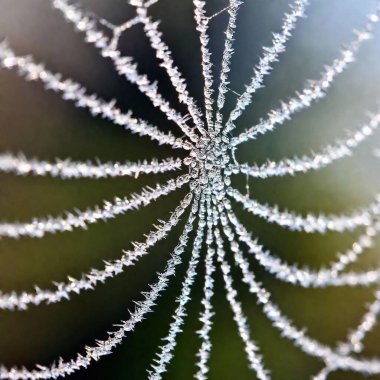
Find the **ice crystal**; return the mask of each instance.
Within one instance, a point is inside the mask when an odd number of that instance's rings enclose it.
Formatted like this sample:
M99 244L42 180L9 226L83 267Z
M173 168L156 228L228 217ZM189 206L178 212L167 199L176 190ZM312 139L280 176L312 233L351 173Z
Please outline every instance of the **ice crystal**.
M271 373L260 350L260 343L253 340L248 321L234 283L231 264L226 258L227 252L231 254L245 284L274 328L305 353L321 360L325 366L313 379L322 380L335 370L355 371L364 374L380 374L380 359L355 356L363 350L363 339L374 327L380 311L380 290L375 291L375 298L358 325L349 332L347 340L334 349L309 336L303 328L298 328L273 301L271 293L256 277L247 258L247 251L267 271L281 281L306 288L368 285L377 284L380 279L380 269L358 272L344 272L348 265L357 261L366 249L372 246L374 238L380 231L380 199L378 195L366 206L346 214L302 214L261 203L233 187L231 177L237 174L260 178L293 175L321 169L354 153L355 149L374 134L380 123L380 109L370 115L367 123L345 137L311 154L258 164L238 163L235 153L239 146L273 130L326 94L336 77L352 63L362 44L372 36L372 31L380 16L379 2L363 28L355 32L355 38L341 50L340 55L325 67L319 78L307 82L303 90L268 113L267 118L237 134L236 121L252 103L252 95L261 88L273 65L284 51L298 20L305 15L308 0L295 0L284 17L280 32L273 34L272 45L265 48L243 93L238 95L235 106L227 115L225 111L226 95L230 90L229 86L235 34L243 1L229 0L227 7L214 14L208 14L205 0L193 0L193 10L201 51L201 68L204 82L202 107L190 95L185 79L177 66L160 29L159 21L152 18L151 9L159 0L128 0L136 15L119 25L115 25L65 0L49 0L51 6L106 58L110 60L119 75L137 87L166 118L177 125L183 136L178 137L134 116L131 111L124 113L116 106L116 101L106 101L76 82L50 70L30 56L19 56L6 41L0 42L0 65L2 69L14 70L27 80L42 82L47 90L60 94L62 98L135 134L186 153L183 159L173 157L140 162L80 162L67 159L41 160L7 152L0 154L0 171L13 174L59 177L63 179L131 176L182 171L176 178L129 196L108 201L83 211L70 211L54 217L35 218L27 222L0 222L0 236L14 239L24 237L41 238L48 234L70 231L143 207L181 188L187 188L188 192L170 216L145 235L145 240L132 243L134 249L124 251L121 258L105 262L103 269L91 269L80 278L68 277L66 282L54 282L51 290L36 286L34 291L0 293L0 309L25 310L34 305L57 303L69 298L71 294L93 290L99 284L122 273L126 267L132 266L171 231L190 209L182 234L165 267L127 320L120 322L117 329L108 333L108 338L85 347L70 360L59 359L50 365L38 365L34 368L1 366L0 379L54 379L72 374L111 353L154 307L175 273L185 247L191 245L192 253L168 331L148 371L148 378L154 380L162 379L173 357L178 337L185 322L193 284L202 263L204 270L202 308L199 318L202 327L197 333L201 342L195 361L195 379L208 379L214 311L214 272L220 269L229 305L245 350L248 366L259 379L271 379ZM297 264L289 264L265 248L250 233L234 212L232 200L253 215L292 231L319 233L352 231L364 226L364 231L350 247L327 266L316 270ZM165 70L180 102L186 107L188 113L184 115L177 111L159 91L157 83L138 71L137 63L119 50L119 39L136 24L141 25L159 63ZM223 11L228 15L220 73L214 73L209 44L210 22Z

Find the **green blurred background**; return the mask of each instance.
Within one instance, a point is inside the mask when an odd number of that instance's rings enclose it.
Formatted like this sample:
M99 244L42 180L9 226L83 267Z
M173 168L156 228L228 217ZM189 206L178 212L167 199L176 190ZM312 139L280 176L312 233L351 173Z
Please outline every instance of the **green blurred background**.
M6 365L48 363L61 356L68 359L97 338L106 338L105 332L122 319L127 319L134 302L156 277L156 272L162 269L180 233L181 223L170 235L135 266L96 289L56 305L33 307L27 312L0 312L0 361ZM121 161L156 157L181 156L181 152L174 151L133 135L62 100L58 95L46 92L39 83L27 83L13 72L0 70L0 151L20 152L45 159L70 157L77 160L95 159ZM138 211L133 211L110 222L93 225L87 230L48 236L43 239L0 240L0 287L3 291L33 289L33 284L48 288L52 281L64 281L67 275L78 276L92 267L101 267L102 260L119 258L122 249L131 247L131 241L141 240L158 218L165 219L185 193L186 188ZM164 130L176 130L136 89L117 76L109 61L100 58L96 49L84 43L81 36L54 11L46 0L0 0L0 38L6 37L18 54L33 54L36 60L45 62L48 68L77 80L106 99L116 98L121 108L160 126ZM364 45L356 61L336 82L327 97L274 132L242 147L237 155L240 160L253 163L311 152L367 121L366 112L376 110L380 97L380 32L377 26L374 39ZM286 52L275 66L272 75L265 80L266 88L255 94L254 103L239 121L239 130L252 126L270 110L302 87L306 78L317 78L323 67L338 55L339 47L353 38L352 30L365 24L367 15L375 6L375 0L311 0L307 18L300 21ZM302 212L343 212L369 203L379 189L378 162L371 154L378 141L377 136L357 150L357 154L321 171L297 176L250 182L251 195L261 201ZM28 220L34 216L57 215L64 210L81 209L124 195L175 176L171 174L142 176L137 179L68 180L0 175L0 220ZM373 296L370 289L305 290L281 283L266 275L251 258L256 275L273 293L273 298L298 326L306 326L310 335L331 346L345 338L349 329L357 324ZM75 379L143 380L159 344L166 333L186 266L182 265L155 310L112 355L71 377ZM241 8L230 88L241 93L264 46L270 45L272 31L278 31L289 2L281 0L248 0ZM360 232L340 234L332 233L323 236L292 233L254 218L236 205L238 215L265 246L291 263L298 262L316 268L334 259L336 252L346 250ZM322 367L322 363L303 354L272 328L234 271L240 299L250 320L253 336L260 344L267 367L272 370L273 379L299 380L308 378ZM202 97L199 44L193 17L191 0L162 0L151 9L154 16L162 20L160 27L180 69L188 80L189 91L200 101ZM210 380L252 379L224 292L221 276L217 271L215 305L217 311L212 337L214 348L210 363ZM191 379L195 371L194 356L200 344L195 332L200 326L197 319L201 306L203 268L201 264L184 332L179 338L175 360L169 368L166 379ZM164 71L159 68L141 27L136 26L121 38L121 51L135 57L141 72L149 73L150 78L159 80L161 91L182 111ZM83 6L114 23L121 23L133 14L125 0L82 0ZM219 72L227 14L222 14L212 20L211 41L215 73ZM367 335L364 353L370 356L379 354L380 329ZM351 269L365 269L378 265L377 248L371 250ZM226 6L226 0L207 1L210 15ZM361 379L359 375L336 372L330 379ZM245 178L238 177L233 180L239 188L245 187ZM234 104L235 96L230 93L227 110Z

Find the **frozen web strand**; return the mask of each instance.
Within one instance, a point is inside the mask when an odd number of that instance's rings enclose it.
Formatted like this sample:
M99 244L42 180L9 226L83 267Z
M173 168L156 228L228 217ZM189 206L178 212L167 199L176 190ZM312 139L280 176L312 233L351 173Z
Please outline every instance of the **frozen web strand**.
M18 175L29 175L58 177L64 179L89 178L106 178L132 176L136 178L142 174L156 174L179 170L182 165L181 159L169 158L161 161L154 159L149 162L146 160L137 163L131 162L119 163L121 162L109 162L103 163L99 162L93 163L89 161L82 162L69 159L59 159L57 158L53 161L38 160L34 158L28 158L23 154L16 155L9 153L0 154L0 172L11 173Z
M278 61L278 56L285 51L287 41L291 36L291 32L295 29L298 19L304 16L306 7L308 4L308 0L296 0L291 6L290 12L285 14L283 24L280 33L273 33L272 46L263 48L264 52L254 70L254 74L242 95L238 97L238 99L234 108L231 112L224 131L226 134L230 132L234 129L234 123L252 102L252 96L259 88L263 87L263 82L266 75L270 74L273 64Z
M131 5L136 6L136 11L144 28L145 33L150 42L152 48L155 50L157 59L161 62L161 65L166 71L172 84L176 91L178 96L178 100L186 105L196 127L203 135L208 134L204 128L201 112L196 105L194 100L190 95L188 91L186 82L178 68L174 63L171 52L169 48L162 38L162 33L158 30L159 21L153 21L148 15L148 8L142 1L134 0L130 0ZM193 131L194 137L192 137L193 142L197 139L195 131Z
M223 230L231 244L231 249L234 255L236 263L240 268L243 276L242 281L248 285L250 292L256 295L258 304L262 306L262 309L267 318L271 321L273 326L279 330L282 336L290 340L306 354L322 359L326 363L333 363L334 368L338 369L355 371L364 374L378 374L380 371L380 361L377 359L368 359L356 358L346 355L339 354L327 346L320 343L306 334L305 329L301 330L294 326L293 322L286 317L275 303L271 301L271 294L262 284L256 281L254 273L249 268L249 264L242 254L239 246L231 229L225 227L228 219L224 218L223 226Z
M251 333L247 318L242 309L241 303L236 299L237 295L237 291L233 286L233 282L231 274L231 268L229 264L225 259L225 253L223 245L223 241L221 237L220 230L216 227L214 230L215 239L217 244L217 258L223 277L228 301L234 315L234 319L237 325L239 334L243 342L248 362L249 362L249 368L254 371L258 379L263 380L267 380L271 378L263 363L259 348L255 342L251 339ZM219 216L217 211L215 211L216 217L214 217L214 223L217 223Z
M368 308L367 312L363 316L358 326L354 330L349 333L347 338L345 342L339 344L338 349L339 352L346 355L352 352L359 353L364 349L363 341L368 333L374 328L377 323L377 319L380 313L380 291L378 288L374 294L375 298ZM326 380L328 376L335 369L328 365L321 369L319 373L313 377L313 380Z
M117 330L108 333L109 337L104 340L96 340L96 346L86 346L83 351L83 354L79 353L71 360L65 361L61 358L57 361L49 365L36 365L36 369L30 370L24 367L19 368L15 367L8 368L4 366L0 366L0 379L9 380L31 380L54 379L73 374L83 368L86 368L94 362L99 360L106 355L110 355L117 346L121 344L127 334L135 329L136 325L145 319L146 314L151 312L162 292L168 287L170 277L174 276L176 272L176 268L182 261L181 256L189 242L189 235L192 231L198 210L198 205L199 197L196 195L189 218L179 239L179 243L175 248L170 257L163 272L159 272L157 281L149 286L149 291L142 293L144 297L143 301L135 302L136 306L135 310L131 313L129 319L125 321L121 321Z
M119 26L115 26L101 19L100 20L82 11L77 7L69 3L65 0L51 0L54 8L62 12L66 20L72 23L77 30L85 34L85 41L100 49L103 57L107 57L111 59L117 72L124 77L131 83L136 85L140 92L147 96L154 106L161 110L168 119L175 122L188 137L194 137L189 126L186 123L185 117L180 114L171 107L169 103L158 91L158 86L156 82L151 82L147 75L140 74L137 69L137 65L131 57L123 56L118 49L118 44L121 34L133 26L140 23L140 18L137 16ZM103 25L108 26L113 33L113 39L108 38L101 30L97 28L97 24L103 21Z
M122 198L115 198L114 202L105 201L102 206L97 206L91 209L85 211L71 212L65 212L65 216L38 218L34 218L31 222L21 223L17 222L9 223L10 222L0 223L0 237L18 238L23 236L27 236L31 238L43 238L45 234L71 231L76 228L86 229L88 225L96 223L102 220L104 221L115 218L116 216L121 215L128 211L138 209L142 206L146 206L161 197L167 195L176 190L179 189L189 182L189 175L183 175L175 179L168 180L164 185L157 185L153 188L148 187L144 189L138 194L132 194L131 196Z
M333 144L326 147L319 151L308 156L289 158L284 159L277 162L268 160L269 161L261 165L256 164L251 166L245 163L236 166L232 166L232 171L235 175L239 173L248 175L255 178L266 178L276 176L294 175L298 173L306 173L313 170L319 170L331 164L340 159L351 156L354 149L358 147L372 136L377 129L380 123L380 111L372 116L368 124L355 132L350 134L347 139L341 141L337 141Z
M347 354L352 352L356 353L360 353L364 348L363 341L366 336L375 326L377 322L377 318L380 313L380 290L379 288L374 291L374 299L368 308L367 312L363 316L358 326L348 334L347 340L339 345L338 351L343 354Z
M240 241L245 243L249 249L249 253L253 255L260 265L264 267L268 272L274 275L278 280L300 286L306 288L322 288L330 286L355 286L360 285L367 286L374 283L374 279L370 279L361 273L340 274L348 265L357 261L361 254L374 245L374 239L380 232L380 222L377 222L373 225L367 227L365 232L354 242L350 248L343 253L337 255L337 258L326 267L316 270L312 270L307 267L294 264L290 265L282 261L278 256L274 256L270 251L264 250L263 246L259 244L257 240L253 240L250 233L246 229L239 221L234 213L229 210L227 214L230 222L234 227L237 235ZM230 204L226 201L226 207L231 208ZM362 283L357 283L361 280L365 281Z
M215 124L215 131L218 135L222 127L223 117L222 112L225 102L225 95L228 90L229 78L228 80L230 69L231 63L231 59L234 53L233 44L236 27L237 15L238 9L243 3L238 0L229 0L229 4L227 9L229 16L228 24L225 33L224 49L222 57L220 77L220 83L218 88L217 105Z
M0 42L0 68L13 69L17 69L19 74L27 80L42 82L46 89L59 93L64 100L72 100L78 108L87 108L93 116L100 116L104 119L109 120L131 132L143 136L148 136L151 140L156 141L160 144L166 144L176 148L184 148L184 142L171 134L160 131L157 127L153 126L142 120L132 117L131 112L126 113L122 113L120 109L115 106L117 100L112 100L107 102L94 94L89 95L86 89L78 83L70 79L63 80L61 74L55 74L45 69L43 64L36 64L30 56L17 56L8 45L6 41Z
M36 286L33 292L24 291L20 293L14 292L4 293L0 292L0 309L13 310L26 310L31 305L39 305L43 303L48 304L57 303L65 299L69 299L71 294L78 294L84 291L93 290L99 283L104 283L109 279L123 273L125 267L132 266L142 257L148 254L148 249L154 246L160 241L164 239L167 235L179 222L181 217L191 202L193 195L190 193L183 199L167 221L160 221L158 226L145 235L145 241L141 242L132 242L133 250L125 250L119 259L108 261L104 261L104 265L103 269L90 269L87 273L83 274L79 279L69 276L66 282L53 282L53 289L42 289Z
M355 60L355 56L364 41L366 41L372 37L372 33L373 25L377 23L380 19L380 1L377 1L377 9L375 13L368 16L369 21L363 29L355 32L356 36L352 42L341 50L341 56L333 61L331 65L325 67L320 79L316 80L309 80L303 90L294 97L290 98L287 102L282 102L280 107L269 112L267 119L241 133L231 141L235 147L240 144L256 138L260 134L264 134L275 129L276 125L282 125L286 120L290 120L293 114L311 106L313 102L325 96L326 92L337 76L341 73Z
M214 283L213 274L216 268L214 263L215 251L213 245L212 222L207 213L207 233L205 242L207 247L205 259L205 271L203 292L204 294L201 302L203 306L203 309L200 315L199 319L202 324L202 328L196 332L201 340L201 345L196 355L197 357L196 366L199 368L193 377L198 380L207 380L208 376L209 368L208 364L212 346L210 335L213 323L212 319L215 313L211 302L214 294ZM208 210L210 206L210 197L208 193L206 196L207 208ZM203 209L202 219L206 218L206 211Z
M356 261L363 252L374 244L373 240L380 230L380 223L377 221L367 227L365 233L359 236L356 242L344 253L338 255L336 260L330 263L329 267L314 271L306 267L300 267L283 263L279 258L274 256L268 251L264 251L262 246L256 241L252 240L251 236L245 228L237 219L233 213L229 212L228 214L231 222L235 227L240 240L246 243L252 253L258 262L268 270L268 272L274 274L279 280L306 287L346 286L356 286L360 285L365 286L371 285L379 281L380 269L366 272L351 272L339 275L348 265ZM229 209L231 209L229 202L225 201Z
M200 202L198 228L194 242L190 261L182 286L181 293L177 300L178 305L172 317L173 319L170 325L168 335L162 340L168 343L159 348L159 352L156 354L157 358L153 359L155 363L151 365L152 369L149 372L149 380L158 380L162 379L162 375L167 371L167 367L170 363L174 356L173 352L177 344L177 336L182 331L181 327L184 323L187 315L186 307L191 298L190 296L197 272L196 270L199 262L200 254L203 242L205 222L204 217L205 211L203 195Z
M292 231L302 231L308 233L325 233L329 231L343 232L344 231L352 231L361 226L366 226L370 225L375 215L380 214L380 206L378 198L366 207L347 215L334 215L336 214L326 215L322 214L316 215L309 213L305 216L287 211L280 211L277 206L271 206L260 203L242 194L237 189L228 188L226 191L234 200L242 204L243 208L252 214L271 223L277 224Z
M329 286L353 286L351 287L360 286L366 286L375 285L379 283L380 279L380 268L359 272L351 272L343 273L336 277L330 280Z
M201 61L202 71L204 83L204 92L205 114L209 131L213 126L213 102L214 104L213 95L213 78L212 71L211 54L208 48L208 44L210 39L208 33L208 27L209 19L206 15L205 7L206 3L202 0L193 0L194 10L194 17L197 24L196 29L199 33L199 36L201 48Z

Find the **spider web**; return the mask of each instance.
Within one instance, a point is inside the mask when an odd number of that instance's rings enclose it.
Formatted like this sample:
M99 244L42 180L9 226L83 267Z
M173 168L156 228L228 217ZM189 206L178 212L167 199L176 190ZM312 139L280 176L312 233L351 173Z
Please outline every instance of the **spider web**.
M380 231L380 198L376 194L368 205L344 214L301 214L262 203L232 186L231 175L240 175L263 179L319 170L353 154L357 148L373 136L380 123L380 109L370 115L366 123L353 132L309 155L291 157L262 164L239 163L235 154L240 145L253 141L281 126L295 114L311 106L326 94L336 78L353 62L360 48L371 36L380 16L380 2L365 24L331 63L324 68L319 78L307 81L303 89L271 111L261 121L237 134L237 121L252 104L252 97L263 85L264 80L285 48L299 19L304 16L308 4L307 0L294 0L284 17L281 31L273 34L272 45L265 48L242 93L237 95L236 104L230 112L225 111L227 93L232 91L229 86L235 35L242 1L229 0L228 6L208 16L205 1L193 0L193 9L201 50L201 68L204 81L203 104L198 104L190 94L184 77L177 66L160 30L159 22L151 14L151 9L159 0L130 0L129 4L134 7L134 16L117 26L65 0L49 0L52 6L105 58L110 60L119 76L131 83L177 128L176 132L167 131L118 108L115 100L106 100L86 89L83 85L50 70L30 56L19 56L5 40L0 45L0 63L2 68L16 71L27 80L42 82L47 90L60 94L62 98L137 135L186 154L184 159L173 157L132 162L81 162L68 159L48 161L9 153L0 153L0 171L15 174L59 177L64 179L120 177L183 171L174 178L126 197L107 201L83 211L68 211L54 217L34 218L27 222L0 222L0 236L14 239L23 237L42 238L47 235L81 228L146 206L182 188L188 188L188 192L166 220L161 221L141 240L133 243L133 250L124 250L120 258L105 263L102 269L91 269L80 278L68 277L66 282L54 282L51 289L36 288L32 291L0 293L0 309L25 310L34 305L57 303L66 299L71 295L93 290L100 284L122 273L126 267L133 266L173 229L186 214L187 219L180 237L163 271L158 274L156 282L149 285L127 320L120 322L117 329L108 333L108 338L86 347L69 360L59 359L50 365L38 365L33 369L1 366L0 379L51 379L69 375L112 353L153 308L175 274L185 248L191 244L192 252L164 344L158 348L148 374L149 379L161 379L173 358L178 336L184 324L192 289L200 264L204 265L204 292L199 320L202 326L198 333L201 345L195 359L195 379L208 379L214 311L214 272L220 270L238 334L243 342L248 366L260 380L272 378L258 343L253 339L245 312L234 283L231 265L225 256L230 252L241 273L241 280L255 297L265 316L280 333L306 354L321 360L325 367L312 379L323 380L333 371L342 370L368 374L380 374L380 359L360 357L364 338L375 326L380 309L380 289L374 290L374 299L358 324L348 333L346 341L333 348L314 339L288 317L272 299L271 292L256 277L247 256L247 251L267 271L283 282L306 288L377 285L380 277L380 268L359 272L343 271L351 264L357 262L374 243L374 239ZM300 264L289 264L263 246L246 228L233 210L238 204L255 216L289 230L317 234L333 231L340 233L363 228L363 232L344 253L340 253L326 267L314 270ZM123 55L119 49L120 38L136 25L141 25L161 67L165 70L179 101L186 109L185 115L178 111L160 92L157 83L141 72L133 57ZM220 73L214 72L209 45L209 24L221 13L228 13ZM201 255L204 246L207 254Z

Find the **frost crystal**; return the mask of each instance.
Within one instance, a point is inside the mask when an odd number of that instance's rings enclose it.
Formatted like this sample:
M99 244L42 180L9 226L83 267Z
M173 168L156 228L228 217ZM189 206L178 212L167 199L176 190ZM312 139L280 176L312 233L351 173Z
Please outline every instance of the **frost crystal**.
M121 177L174 172L180 173L175 178L123 198L118 198L82 211L63 212L61 216L48 216L24 222L0 222L0 238L41 238L48 234L70 231L141 208L181 188L187 188L188 192L166 221L161 221L140 241L132 243L133 249L124 250L119 258L104 263L103 269L91 269L79 278L68 276L66 282L54 282L52 288L46 289L36 286L32 292L0 292L0 310L25 310L34 305L57 303L79 293L94 289L100 284L122 273L126 267L134 265L188 215L178 242L164 268L125 321L120 322L117 329L108 333L108 338L85 347L70 360L61 359L47 366L36 365L33 369L0 366L0 379L54 379L72 374L111 353L152 310L182 261L182 252L191 245L191 255L168 331L149 368L147 377L152 380L162 379L173 359L178 337L185 323L193 285L202 265L204 273L202 307L198 318L201 326L197 332L200 344L195 360L194 377L199 380L208 379L210 355L214 344L211 338L215 312L213 304L215 272L220 271L226 294L238 332L243 344L249 369L261 380L271 379L271 374L258 342L253 339L247 317L235 286L228 254L239 272L241 280L255 297L265 316L280 333L306 354L321 359L323 367L313 380L322 380L335 370L353 371L366 375L380 374L380 359L355 356L363 350L363 340L374 327L380 312L380 290L375 288L374 299L356 327L349 332L345 341L332 348L309 336L303 328L298 328L273 300L270 290L258 280L250 262L251 258L280 281L306 288L374 285L380 281L380 268L359 272L345 271L349 264L356 262L374 243L374 239L380 232L380 195L375 196L372 202L358 210L339 215L301 214L258 202L232 185L231 176L241 174L254 178L294 175L319 170L355 153L356 149L374 135L380 123L380 109L368 117L367 123L348 135L308 155L257 164L239 163L234 155L239 146L273 130L325 95L337 76L348 68L380 19L380 1L363 28L356 32L353 40L341 50L340 55L324 68L320 78L306 82L304 89L268 113L267 118L235 135L236 121L252 103L252 95L261 88L273 65L284 51L299 19L305 16L308 0L294 0L284 17L280 32L273 34L271 46L265 47L242 94L238 96L230 113L225 112L234 52L234 41L243 0L228 0L228 7L208 16L205 0L193 0L193 14L199 39L203 81L203 104L199 106L189 92L185 78L177 66L160 29L159 21L152 16L151 9L159 0L129 0L135 16L117 26L65 0L49 0L52 7L81 34L85 41L96 48L101 56L111 61L117 73L137 88L165 117L176 125L182 137L175 135L119 109L115 100L105 100L71 79L49 70L29 56L19 56L6 41L0 42L0 65L2 69L14 70L26 80L42 82L46 89L58 93L62 98L135 134L186 153L182 159L173 157L139 162L80 162L67 159L43 160L6 152L0 153L0 171L17 175L49 176L64 179ZM319 269L288 263L264 247L246 228L234 211L236 204L265 221L293 231L316 233L353 231L362 228L362 232L350 246L327 265ZM124 56L118 48L121 36L135 25L140 25L161 67L165 70L170 82L187 113L178 112L159 91L158 84L140 71L133 57ZM224 11L228 18L219 74L215 76L209 45L209 30L213 19Z

